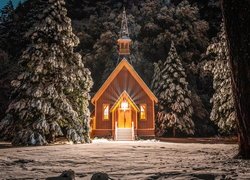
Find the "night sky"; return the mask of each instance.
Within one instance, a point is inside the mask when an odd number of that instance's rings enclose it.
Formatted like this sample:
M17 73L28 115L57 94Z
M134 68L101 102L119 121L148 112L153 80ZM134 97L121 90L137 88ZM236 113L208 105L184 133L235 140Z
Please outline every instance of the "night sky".
M1 10L3 6L4 7L7 3L9 0L0 0L0 8ZM14 6L16 6L20 0L12 0ZM23 1L24 0L22 0L22 1Z

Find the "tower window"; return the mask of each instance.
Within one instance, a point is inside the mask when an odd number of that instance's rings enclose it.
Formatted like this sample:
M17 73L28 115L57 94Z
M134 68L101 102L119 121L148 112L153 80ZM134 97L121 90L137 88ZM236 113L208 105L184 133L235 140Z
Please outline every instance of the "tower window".
M109 105L107 104L103 104L103 120L109 120Z
M124 49L124 43L121 43L121 49Z
M146 104L141 104L140 107L140 119L142 120L146 120Z

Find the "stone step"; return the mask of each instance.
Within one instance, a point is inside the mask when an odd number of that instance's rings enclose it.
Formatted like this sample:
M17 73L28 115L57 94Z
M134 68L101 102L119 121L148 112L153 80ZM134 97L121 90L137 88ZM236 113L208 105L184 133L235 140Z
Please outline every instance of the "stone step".
M117 131L117 140L131 140L129 141L133 140L132 135L132 128L118 128Z

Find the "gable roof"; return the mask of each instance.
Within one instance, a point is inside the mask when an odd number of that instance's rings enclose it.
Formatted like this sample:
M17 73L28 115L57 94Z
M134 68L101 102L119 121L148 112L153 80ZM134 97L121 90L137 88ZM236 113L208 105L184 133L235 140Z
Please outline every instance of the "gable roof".
M126 91L123 91L120 96L111 108L110 110L111 112L117 108L120 103L123 99L123 98L127 98L130 103L134 109L138 112L140 111L139 107L138 107Z
M115 78L123 68L124 67L126 68L133 77L138 83L144 91L150 98L152 100L156 102L157 104L158 100L157 98L153 93L141 78L130 64L124 57L122 60L110 75L92 99L91 102L94 104L96 100L98 100L100 97L105 91L110 84Z

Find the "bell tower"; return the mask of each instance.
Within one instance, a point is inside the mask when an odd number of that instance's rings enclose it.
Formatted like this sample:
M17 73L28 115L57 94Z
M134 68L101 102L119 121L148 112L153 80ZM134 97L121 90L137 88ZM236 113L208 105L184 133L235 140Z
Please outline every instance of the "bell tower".
M122 17L121 30L119 36L119 38L117 42L119 47L119 55L121 56L125 56L130 55L130 46L132 41L131 40L129 36L128 25L126 14L125 8L124 7Z

